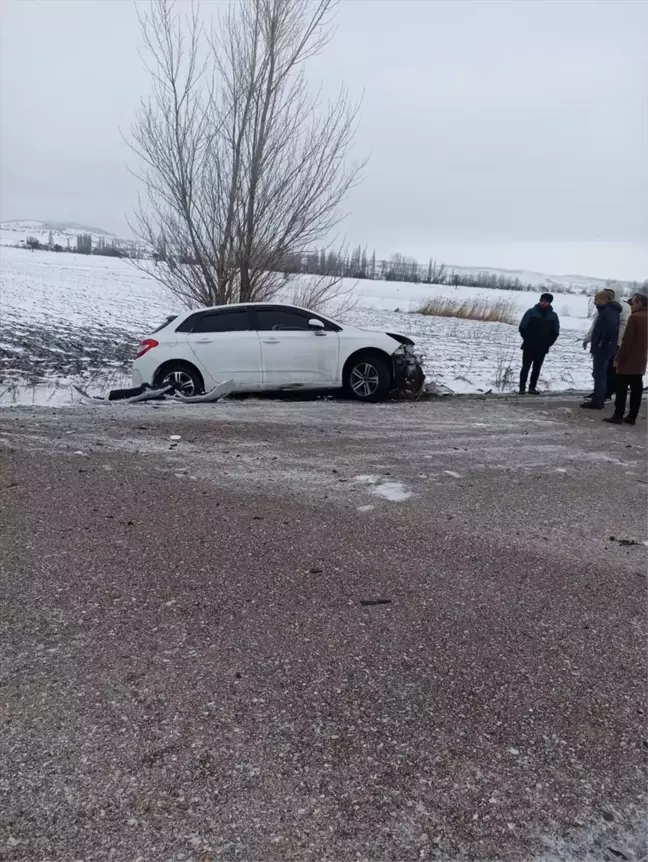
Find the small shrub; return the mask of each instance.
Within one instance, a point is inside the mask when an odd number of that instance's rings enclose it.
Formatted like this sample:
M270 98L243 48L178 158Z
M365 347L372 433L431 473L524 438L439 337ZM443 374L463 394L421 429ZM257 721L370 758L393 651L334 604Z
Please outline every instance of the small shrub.
M494 388L499 392L504 392L512 389L516 381L516 370L513 365L514 361L514 355L510 352L504 352L500 349L498 349L496 362L494 382L493 380Z
M433 297L428 299L417 309L413 313L422 314L428 316L450 317L488 322L499 322L509 324L515 324L519 315L517 306L514 302L503 299L490 300L486 298L478 297L466 299L451 299L444 297Z

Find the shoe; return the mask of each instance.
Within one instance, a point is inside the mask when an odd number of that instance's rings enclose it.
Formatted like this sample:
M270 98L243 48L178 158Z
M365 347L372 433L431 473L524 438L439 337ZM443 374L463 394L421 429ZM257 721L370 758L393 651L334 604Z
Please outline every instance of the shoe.
M630 425L634 426L636 424L636 420L635 419L628 416L629 417L625 417L622 421L627 424Z
M624 420L620 417L614 416L613 414L613 416L605 418L602 420L605 422L613 424L622 424L623 422L628 420Z
M532 395L538 395L540 394L538 390L534 387L531 387L529 390L529 394Z
M595 405L590 401L585 401L580 404L580 408L599 410L603 409L601 405L601 407Z
M523 395L527 394L526 393L526 389L524 388L520 388L518 394Z

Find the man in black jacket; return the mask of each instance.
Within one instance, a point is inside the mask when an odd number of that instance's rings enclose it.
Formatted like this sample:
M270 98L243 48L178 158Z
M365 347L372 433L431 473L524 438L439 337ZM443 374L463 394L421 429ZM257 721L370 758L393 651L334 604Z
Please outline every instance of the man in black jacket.
M611 299L608 290L602 290L595 295L594 301L597 311L592 332L590 351L592 355L593 364L594 391L590 401L583 402L580 406L587 409L603 409L605 397L609 362L613 360L617 352L619 339L620 318L622 310L621 305Z
M525 394L527 379L531 368L531 376L529 394L538 394L536 387L543 362L550 348L558 338L560 330L559 319L552 307L553 295L549 293L542 293L539 303L525 313L519 327L519 331L523 341L521 348L523 352L523 358L520 376L520 394Z

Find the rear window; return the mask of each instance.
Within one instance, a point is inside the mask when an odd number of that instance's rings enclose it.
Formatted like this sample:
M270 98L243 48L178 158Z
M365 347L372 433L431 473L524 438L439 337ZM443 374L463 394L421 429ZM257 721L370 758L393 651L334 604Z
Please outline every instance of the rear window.
M168 325L177 318L177 315L171 315L166 318L162 324L160 324L157 328L153 330L151 334L154 334L160 331Z

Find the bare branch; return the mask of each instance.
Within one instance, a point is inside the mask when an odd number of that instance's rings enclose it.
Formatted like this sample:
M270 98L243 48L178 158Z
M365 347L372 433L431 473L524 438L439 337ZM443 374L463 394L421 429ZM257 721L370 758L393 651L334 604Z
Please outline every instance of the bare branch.
M232 4L206 29L202 26L198 7L168 0L151 0L149 11L140 18L146 67L152 82L151 96L141 103L128 143L141 162L136 174L146 187L146 197L134 215L134 232L154 253L153 275L186 303L215 304L271 298L285 286L284 262L330 235L343 216L341 207L346 193L358 180L364 162L349 162L358 113L344 89L335 101L323 108L318 93L309 92L303 72L305 62L324 48L331 37L336 0L258 0Z

